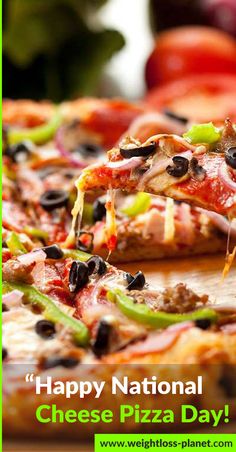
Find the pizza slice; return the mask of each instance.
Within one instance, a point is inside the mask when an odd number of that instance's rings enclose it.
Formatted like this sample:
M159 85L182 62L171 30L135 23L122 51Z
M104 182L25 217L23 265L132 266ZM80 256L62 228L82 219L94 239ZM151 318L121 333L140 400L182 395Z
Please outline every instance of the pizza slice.
M236 140L236 132L230 120L226 120L225 126L219 130L211 123L193 126L183 137L173 135L161 134L151 137L143 144L129 136L121 143L119 148L113 148L108 154L108 160L104 163L94 165L85 169L77 182L78 197L72 212L73 216L72 228L66 244L74 239L75 227L78 223L78 217L81 217L84 193L91 190L107 190L109 194L107 202L107 215L108 245L111 250L115 248L116 240L115 241L116 231L114 215L114 189L120 189L129 192L141 191L157 195L163 195L179 201L186 201L193 205L224 215L231 219L236 216L236 154L235 150Z

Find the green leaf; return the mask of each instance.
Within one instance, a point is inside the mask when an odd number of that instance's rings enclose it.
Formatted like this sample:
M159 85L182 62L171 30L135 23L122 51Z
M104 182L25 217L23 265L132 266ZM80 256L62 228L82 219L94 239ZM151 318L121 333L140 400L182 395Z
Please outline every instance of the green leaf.
M94 12L106 2L106 0L6 0L6 10L3 34L3 62L4 66L3 79L3 86L4 96L17 97L48 98L57 102L66 98L80 95L93 94L98 83L103 66L124 44L124 40L121 34L114 30L104 30L94 19Z
M151 198L150 194L140 192L135 196L133 204L128 207L121 209L121 212L131 217L135 217L135 216L146 212L150 206L151 202Z
M214 126L212 122L209 122L209 123L193 125L190 129L190 130L183 134L183 137L187 139L189 141L194 144L198 144L203 143L212 144L218 141L219 141L221 135L220 134L219 129Z

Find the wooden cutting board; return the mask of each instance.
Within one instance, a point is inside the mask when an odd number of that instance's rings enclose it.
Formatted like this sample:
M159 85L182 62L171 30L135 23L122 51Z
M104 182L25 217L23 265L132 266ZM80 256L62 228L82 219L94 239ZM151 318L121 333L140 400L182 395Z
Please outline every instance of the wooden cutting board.
M118 267L133 274L138 270L142 270L145 275L147 282L154 285L171 286L179 282L184 282L199 293L208 293L212 301L236 303L236 263L235 261L226 279L221 283L222 272L224 265L224 256L220 255L215 255L211 256L203 256L190 258L172 259L149 262L140 262L129 264L120 264ZM37 442L5 441L3 449L4 452L52 452L56 451L61 452L90 452L94 451L93 444L63 443L52 442L48 443ZM228 426L223 426L216 430L218 432L227 433ZM204 429L199 432L205 433L209 433L209 429Z

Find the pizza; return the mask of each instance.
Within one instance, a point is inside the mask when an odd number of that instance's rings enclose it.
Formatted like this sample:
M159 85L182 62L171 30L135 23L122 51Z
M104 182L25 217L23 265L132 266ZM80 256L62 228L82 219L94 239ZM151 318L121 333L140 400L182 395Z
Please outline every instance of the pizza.
M167 146L171 154L160 163L173 166L172 158L179 153L190 162L190 158L212 160L218 165L219 159L233 185L234 171L232 164L235 155L230 151L229 165L226 160L228 149L234 146L234 129L229 120L221 129L210 128L219 138L213 143L189 143L188 139L181 137L189 125L183 119L146 111L143 106L123 102L92 99L84 99L55 106L48 102L39 103L28 101L5 101L3 107L4 130L3 169L3 351L4 379L4 430L9 436L17 435L53 437L87 438L94 434L94 426L89 423L80 428L75 424L41 424L34 419L37 406L48 401L64 411L81 407L78 401L56 396L35 396L33 387L26 384L22 376L28 369L41 376L51 375L54 382L59 376L63 381L104 379L108 384L102 398L96 399L93 392L86 400L90 409L101 409L110 403L110 383L112 375L127 376L134 380L150 376L150 364L160 378L173 379L172 365L177 365L179 379L194 379L198 372L204 374L206 392L218 407L234 400L235 394L232 378L236 357L235 305L215 304L202 290L199 294L181 282L172 287L151 287L140 268L135 274L125 272L105 261L109 232L115 228L117 247L110 256L112 262L139 260L225 251L227 245L229 224L231 228L230 241L234 246L235 232L233 191L225 184L226 174L218 190L227 187L216 207L210 191L207 201L187 204L183 200L189 200L185 193L178 196L163 189L160 194L172 196L168 199L160 198L150 186L144 185L141 192L138 185L147 172L159 165L159 150ZM139 425L132 421L122 427L117 420L112 425L113 431L139 431ZM176 413L183 400L170 397L159 400L161 409L170 403ZM144 408L151 409L156 405L156 396L140 399ZM76 198L76 185L86 192L84 208ZM180 191L181 183L205 183L194 178L191 173L175 188ZM108 153L109 161L104 163L106 149L122 139L122 148L114 148ZM130 153L148 151L148 155L124 157L122 149ZM198 175L208 171L200 161L195 168ZM204 396L196 401L198 407L208 407L208 402ZM120 403L134 400L131 396L121 397L116 402L116 410ZM113 188L118 189L115 209L113 203ZM148 139L150 131L161 134ZM143 146L138 140L140 135L146 141ZM135 137L126 139L126 130ZM103 424L100 428L106 430L110 425ZM109 191L104 200L104 189ZM232 408L232 417L236 414Z
M95 139L91 131L93 123L90 117L90 133L85 134L84 120L86 111L95 118L97 123L102 111L104 118L111 115L111 111L116 111L117 102L87 99L63 104L58 108L63 111L63 119L54 131L55 136L47 138L45 143L38 144L25 140L13 145L7 145L4 153L3 198L3 235L4 243L11 241L12 232L18 235L19 240L27 251L31 251L35 247L65 242L71 227L71 211L76 194L75 183L83 168L90 164L98 163L105 158L105 148L100 144L107 141L107 129L104 122L100 137ZM219 215L198 210L183 203L172 206L170 201L144 194L132 200L132 196L124 196L119 194L116 205L118 242L117 248L111 256L111 262L127 261L196 254L224 251L226 247L229 221ZM86 195L86 207L84 211L82 229L85 233L80 234L77 246L86 251L100 254L107 257L105 217L105 202L96 194L91 192ZM35 131L53 116L53 106L48 103L37 103L28 101L7 101L3 104L4 124L11 137L11 131ZM147 138L150 131L175 132L184 132L186 125L181 118L171 117L157 113L143 113L130 124L128 133ZM120 119L114 114L113 118L119 125L117 130L113 127L114 145L120 130ZM231 229L231 245L234 245L235 228L232 222ZM130 109L130 105L123 103L123 108ZM18 119L21 111L21 127ZM101 108L97 117L98 104ZM138 248L141 252L132 252Z
M15 435L39 436L43 429L45 438L56 434L62 436L71 431L71 437L86 438L94 432L88 424L84 429L70 429L71 425L52 424L42 425L35 418L35 410L40 403L47 403L47 395L35 396L34 389L23 381L21 371L10 372L11 365L16 363L25 375L28 366L34 374L44 376L48 374L56 381L59 375L62 380L90 378L104 378L109 382L112 375L127 375L127 368L121 364L136 363L135 367L130 367L128 373L131 379L139 379L150 373L150 368L144 364L162 364L160 372L164 372L165 377L170 379L174 377L168 366L172 364L178 365L179 378L193 378L197 371L206 374L205 384L219 404L226 400L228 404L235 394L232 388L229 396L229 384L225 377L227 365L234 366L236 359L235 306L213 305L205 294L198 295L185 285L180 283L173 287L149 287L141 270L133 275L126 273L107 263L98 255L91 256L78 250L64 250L56 244L27 253L5 256L3 267L3 360L7 381L4 385L4 427L7 434ZM69 400L52 394L49 398L50 403L55 403L64 410L78 407L78 401L74 399ZM92 393L87 402L91 408L99 409L109 403L109 396L107 392L101 400L96 400ZM141 402L147 407L155 405L155 398L149 397ZM138 430L138 425L132 422L126 427L134 431ZM200 397L198 404L202 407L207 405L207 401ZM182 398L176 398L174 410L179 408ZM122 427L118 421L113 427L119 432ZM186 375L186 364L195 364L189 367ZM170 400L160 401L161 406ZM81 408L87 406L83 399ZM101 428L106 430L106 423Z

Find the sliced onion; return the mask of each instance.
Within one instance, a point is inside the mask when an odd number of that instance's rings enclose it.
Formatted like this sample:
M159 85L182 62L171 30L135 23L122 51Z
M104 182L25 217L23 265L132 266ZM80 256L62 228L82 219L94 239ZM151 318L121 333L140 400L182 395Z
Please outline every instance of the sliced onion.
M220 178L225 185L236 193L236 182L234 182L230 176L227 166L226 162L223 162L219 169L219 173L218 173Z
M198 210L205 214L206 215L211 219L212 223L216 225L220 230L226 234L228 234L230 231L230 236L232 237L236 237L236 224L232 222L231 222L226 218L219 214L218 214L215 212L208 211L204 209L199 208Z
M63 127L60 127L57 132L55 138L55 142L56 146L62 157L66 158L74 167L80 168L84 168L87 166L86 162L82 161L77 158L75 158L71 152L67 150L66 149L63 144Z
M22 255L17 257L17 261L18 259L22 264L27 265L31 265L29 264L43 262L46 258L47 257L45 252L42 250L36 250L38 251L33 251L29 253L25 254Z
M24 293L16 289L4 295L3 294L2 301L9 307L16 307L20 306L22 300Z
M145 131L146 133L146 139L150 137L150 132L148 135L148 129L156 128L156 130L161 129L160 131L164 131L167 133L175 133L180 135L186 130L186 126L182 124L177 120L171 119L164 115L154 112L156 113L148 113L138 116L132 123L126 134L139 138L141 140L145 139Z
M132 157L132 158L114 162L108 162L106 166L109 168L116 170L117 169L131 170L134 169L139 166L144 162L143 157Z

